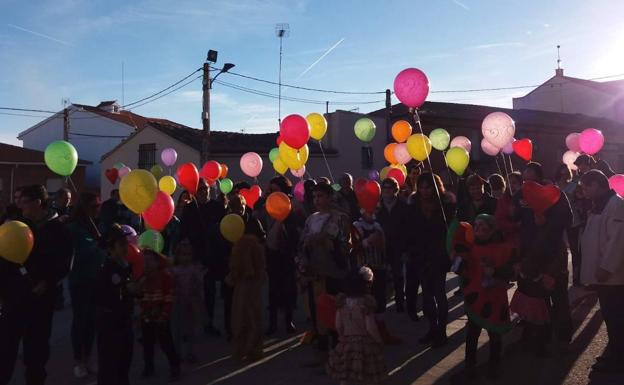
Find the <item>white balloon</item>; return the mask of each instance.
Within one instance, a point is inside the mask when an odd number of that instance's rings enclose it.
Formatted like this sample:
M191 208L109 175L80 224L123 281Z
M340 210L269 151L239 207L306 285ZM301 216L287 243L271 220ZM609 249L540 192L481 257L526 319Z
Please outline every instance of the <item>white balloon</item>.
M500 149L510 142L515 133L515 124L512 118L508 115L502 112L493 112L486 116L482 123L482 134L489 143Z
M574 163L580 154L580 153L569 150L563 154L562 160L564 164L568 165L568 167L572 170L577 170L578 168Z
M405 164L412 160L412 157L409 152L407 148L407 144L405 143L399 143L394 147L393 154L398 163L403 164Z

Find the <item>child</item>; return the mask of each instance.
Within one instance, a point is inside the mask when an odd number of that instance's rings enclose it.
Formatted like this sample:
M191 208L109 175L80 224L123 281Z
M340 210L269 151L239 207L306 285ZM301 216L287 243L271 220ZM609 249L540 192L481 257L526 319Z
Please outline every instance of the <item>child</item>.
M133 297L136 292L136 287L131 278L131 267L125 259L128 249L128 243L125 233L119 225L113 224L111 228L106 231L103 240L103 245L108 254L98 274L95 291L97 340L98 348L98 385L129 385L128 375L132 359L133 341L132 318L134 302Z
M339 337L339 342L335 349L330 351L327 369L330 376L341 384L379 384L386 375L386 368L383 355L383 342L376 323L374 314L376 307L374 298L366 294L370 283L373 279L373 271L369 268L363 267L348 274L345 284L345 293L338 296L337 301L336 327Z
M148 378L154 374L154 346L157 341L168 359L170 367L170 380L177 380L180 375L180 360L175 350L169 321L173 302L173 285L171 273L167 269L167 261L165 257L150 249L145 249L143 253L145 258L145 269L144 276L141 281L142 294L141 303L141 326L145 365L142 377Z
M199 266L193 263L193 257L191 243L187 237L179 242L175 248L175 266L172 270L174 279L175 291L176 295L173 308L173 323L175 345L177 349L187 362L192 363L197 363L197 359L194 352L194 340L200 324L200 312L202 301L203 279Z
M233 287L231 318L232 340L235 359L239 360L256 361L262 358L263 352L262 307L262 287L266 279L264 248L260 244L257 237L253 235L245 235L233 246L230 263L230 271L225 280L227 284Z
M507 291L508 278L511 274L511 264L513 252L513 245L503 241L502 236L497 229L494 216L486 214L480 214L475 218L474 235L474 243L461 248L456 246L456 250L463 260L460 275L462 279L461 285L465 300L466 313L468 317L465 354L466 368L465 374L468 379L476 379L476 367L478 339L483 328L488 332L490 347L490 356L488 366L488 377L494 379L498 378L502 348L502 335L511 329Z

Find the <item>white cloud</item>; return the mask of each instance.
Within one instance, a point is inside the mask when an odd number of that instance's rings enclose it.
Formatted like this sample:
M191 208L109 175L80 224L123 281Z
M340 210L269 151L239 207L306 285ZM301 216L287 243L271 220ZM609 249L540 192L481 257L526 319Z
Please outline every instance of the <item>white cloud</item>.
M470 8L464 3L458 0L452 0L453 3L462 8L466 10L470 10Z

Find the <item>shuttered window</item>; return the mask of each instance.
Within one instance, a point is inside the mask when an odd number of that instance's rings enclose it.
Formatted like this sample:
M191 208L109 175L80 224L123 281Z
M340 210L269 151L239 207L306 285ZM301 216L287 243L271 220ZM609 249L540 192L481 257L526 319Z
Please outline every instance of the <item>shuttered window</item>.
M150 170L156 163L156 143L151 143L147 144L139 144L139 157L138 168L143 169Z

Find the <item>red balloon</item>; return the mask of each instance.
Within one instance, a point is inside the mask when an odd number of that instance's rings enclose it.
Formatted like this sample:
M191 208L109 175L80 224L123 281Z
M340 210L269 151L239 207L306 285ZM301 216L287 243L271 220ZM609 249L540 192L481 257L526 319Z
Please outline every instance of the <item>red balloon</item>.
M207 161L203 166L201 170L200 175L206 179L213 180L218 180L221 174L221 165L217 162L213 160L210 161Z
M156 194L156 198L152 204L142 215L147 225L151 228L159 232L162 232L172 218L174 211L174 202L170 195L164 192L160 191Z
M529 139L520 139L522 140L517 140L512 143L512 147L517 156L521 158L526 161L530 161L532 158L532 141Z
M309 139L310 135L310 130L309 125L305 118L296 114L292 114L283 119L280 126L280 136L287 145L295 149L299 149L305 145Z
M387 177L393 178L398 182L399 186L403 186L405 182L406 177L402 170L397 168L393 168L387 173Z
M280 136L282 135L278 135L278 137L276 139L276 143L278 147L279 147L279 146L283 140L284 139Z
M136 245L132 244L128 244L128 251L126 257L126 259L132 268L132 273L134 278L136 279L140 278L143 274L144 270L144 257L140 249Z
M547 209L551 207L559 201L561 194L560 189L555 185L550 185L544 186L532 181L525 181L522 186L522 191L523 199L530 208L537 214L543 214Z
M260 197L262 192L262 191L258 185L253 185L250 189L246 189L246 188L240 190L239 193L241 195L245 198L246 204L249 207L253 209L256 203Z
M361 179L356 182L355 187L355 191L359 206L367 212L372 214L376 209L380 198L381 192L380 184L372 180Z
M325 293L318 296L316 300L316 306L317 308L319 321L327 328L331 330L336 330L336 326L335 322L337 310L337 306L335 297Z
M118 178L118 170L115 168L111 168L113 169L108 169L105 171L105 175L110 182L111 184L115 184Z
M194 164L189 162L190 163L185 163L179 166L176 173L179 184L191 194L194 195L196 194L199 180L199 174L197 169Z

